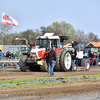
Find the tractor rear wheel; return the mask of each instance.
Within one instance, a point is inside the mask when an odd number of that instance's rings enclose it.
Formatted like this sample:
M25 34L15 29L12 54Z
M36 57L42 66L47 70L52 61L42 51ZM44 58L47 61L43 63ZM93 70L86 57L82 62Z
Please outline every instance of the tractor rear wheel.
M82 59L81 64L81 66L84 66L86 71L88 71L90 67L90 61L87 59Z
M72 61L70 52L66 50L65 49L62 53L61 58L61 65L60 66L62 71L69 71L70 70Z
M26 65L27 55L23 55L20 59L19 64L20 69L22 72L31 71L29 68L31 67L28 65Z
M61 55L64 49L60 49L58 52L56 63L54 69L56 71L61 71L60 64L61 59Z

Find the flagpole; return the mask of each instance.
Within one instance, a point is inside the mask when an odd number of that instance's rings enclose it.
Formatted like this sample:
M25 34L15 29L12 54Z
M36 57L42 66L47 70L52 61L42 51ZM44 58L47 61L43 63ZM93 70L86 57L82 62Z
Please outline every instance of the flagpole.
M2 40L1 42L3 46L3 34L2 29L2 25L1 23L0 29L1 33L0 31L2 37L1 41Z
M2 47L3 45L3 36L2 27L2 23L1 25L1 29L2 41ZM3 14L3 11L2 12Z

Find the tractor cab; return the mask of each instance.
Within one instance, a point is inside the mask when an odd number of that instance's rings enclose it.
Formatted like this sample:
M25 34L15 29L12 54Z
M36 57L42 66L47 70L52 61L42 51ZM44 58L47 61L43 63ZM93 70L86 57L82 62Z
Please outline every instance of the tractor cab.
M37 38L36 45L37 48L45 48L47 52L48 50L48 49L53 47L54 45L57 49L58 48L62 47L63 45L64 40L67 40L68 38L68 36L60 36L62 35L58 36L53 36L54 33L47 33L43 36L41 36ZM62 43L62 46L61 45Z
M77 52L77 57L80 58L84 58L85 54L86 55L85 51L86 47L85 49L85 43L83 42L77 42L74 47Z
M42 36L38 36L36 40L36 45L34 49L32 49L30 53L31 53L31 55L32 57L32 54L36 54L38 58L38 59L42 57L45 53L46 52L50 49L48 48L52 48L53 46L57 49L56 50L61 48L61 44L59 43L63 42L63 41L68 39L68 36L54 36L53 37L54 33L46 33Z
M41 38L37 39L36 44L36 48L40 49L41 48L45 48L46 51L48 51L48 49L53 47L54 46L57 48L61 47L60 46L60 42L58 37L55 39L45 38Z

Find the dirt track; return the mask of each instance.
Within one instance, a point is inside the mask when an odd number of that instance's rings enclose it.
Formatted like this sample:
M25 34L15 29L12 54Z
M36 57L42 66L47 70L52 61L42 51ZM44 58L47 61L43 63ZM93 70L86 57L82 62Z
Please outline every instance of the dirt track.
M100 81L90 81L92 82L84 80L83 82L70 82L58 84L46 86L40 86L24 87L10 88L6 89L2 89L2 91L0 88L0 94L7 94L9 95L9 99L13 97L28 96L36 96L36 98L34 98L34 100L38 100L42 98L47 98L62 97L72 95L81 94L96 93L100 93ZM0 79L8 79L25 78L30 78L34 77L32 78L41 77L48 77L47 74L47 72L21 72L18 70L14 70L10 71L0 71ZM100 67L91 67L89 71L85 71L71 72L53 72L55 73L55 77L57 76L59 77L64 76L85 75L93 75L100 74ZM25 99L22 100L33 100L33 97L30 99L27 98Z
M44 77L48 77L47 72L22 72L19 70L10 70L6 71L0 70L0 80L10 79L14 79L18 78L16 79L23 78L31 78ZM82 75L91 75L100 74L100 67L91 67L89 71L83 71L83 70L72 72L73 71L67 72L54 72L55 76L54 74L54 77L69 76Z

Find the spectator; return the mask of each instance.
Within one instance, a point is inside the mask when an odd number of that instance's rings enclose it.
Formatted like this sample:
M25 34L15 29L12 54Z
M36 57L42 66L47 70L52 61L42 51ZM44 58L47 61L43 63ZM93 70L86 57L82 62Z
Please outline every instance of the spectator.
M15 59L15 53L13 51L12 55L12 59Z
M72 41L72 48L79 43L77 41L73 41L72 39L71 43Z
M11 59L11 52L9 52L9 59Z
M91 57L92 61L91 66L93 66L94 60L94 54L92 50L91 55Z
M9 57L9 51L10 53L9 49L6 53L6 57Z
M7 56L5 55L7 54L3 53L3 58Z
M3 55L2 54L2 50L0 50L0 59L1 59Z
M50 75L53 76L55 74L53 72L56 61L56 56L55 47L53 47L53 49L48 53L48 57L50 65L51 73Z
M73 40L71 41L72 43L72 49L74 46L75 45Z
M72 69L71 70L75 69L74 68L74 65L76 60L76 56L77 54L75 48L73 47L71 51L72 61Z
M98 66L99 56L99 52L97 52L95 57L96 59L95 58L96 62L96 66Z

